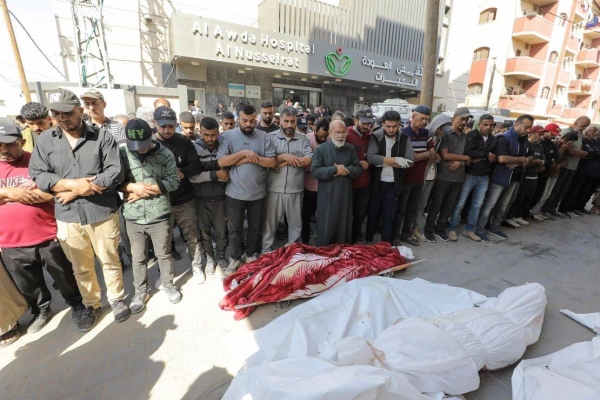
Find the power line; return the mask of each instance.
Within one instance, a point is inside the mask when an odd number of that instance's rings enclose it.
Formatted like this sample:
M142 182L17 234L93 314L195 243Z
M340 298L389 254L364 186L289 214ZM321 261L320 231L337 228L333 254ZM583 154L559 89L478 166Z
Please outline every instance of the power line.
M11 12L13 11L7 10L10 14L18 23L22 28L33 43L37 49L41 52L44 57L61 76L65 79L66 79L66 77L50 60L32 37L24 26L16 16Z

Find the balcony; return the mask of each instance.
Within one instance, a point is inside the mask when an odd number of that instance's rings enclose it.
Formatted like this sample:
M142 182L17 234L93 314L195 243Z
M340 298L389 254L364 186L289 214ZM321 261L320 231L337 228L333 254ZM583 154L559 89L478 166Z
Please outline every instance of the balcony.
M587 109L581 108L565 108L562 117L565 119L574 120L582 116L586 116L587 112Z
M505 71L505 76L510 76L520 80L538 80L542 77L544 62L534 58L526 56L510 58L507 61Z
M600 66L600 51L596 49L587 49L579 52L577 57L576 64L578 66L589 68L590 67L596 67Z
M535 98L531 98L524 95L516 95L514 96L509 96L500 100L498 104L498 108L504 109L508 109L512 111L516 111L531 112L534 110L536 101Z
M594 15L594 17L587 23L585 27L584 34L585 35L592 39L595 39L600 38L600 23L598 15Z
M593 81L589 79L575 79L577 80L572 80L569 86L568 90L568 94L577 95L590 95L594 93L595 85Z
M513 37L530 44L535 44L549 42L552 32L553 24L538 14L528 14L515 20L513 31Z
M572 55L576 55L580 48L580 39L576 37L571 34L567 39L566 47L566 51Z
M557 84L564 87L569 87L571 82L572 73L561 69L559 73Z

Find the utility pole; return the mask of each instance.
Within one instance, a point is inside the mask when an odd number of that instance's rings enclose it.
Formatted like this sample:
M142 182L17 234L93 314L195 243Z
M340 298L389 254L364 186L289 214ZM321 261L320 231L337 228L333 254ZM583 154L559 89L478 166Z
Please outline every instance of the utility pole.
M493 84L494 76L496 68L496 57L493 57L493 66L489 84L488 92L486 100L485 109L487 112L489 105L491 96L493 89Z
M11 43L20 80L22 91L26 102L31 102L31 98L20 54L14 33L13 27L7 7L6 0L0 0L0 4L4 17L7 30Z
M420 103L431 108L433 104L434 88L438 59L438 46L439 23L440 0L427 0L426 11L424 48L423 69L423 77L421 90Z

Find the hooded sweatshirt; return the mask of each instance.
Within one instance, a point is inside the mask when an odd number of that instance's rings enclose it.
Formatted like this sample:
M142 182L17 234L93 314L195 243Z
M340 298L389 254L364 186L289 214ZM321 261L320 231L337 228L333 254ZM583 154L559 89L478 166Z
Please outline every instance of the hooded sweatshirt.
M438 128L446 124L451 124L452 120L451 117L445 114L439 114L427 125L425 129L429 130L429 135L434 138L435 142L435 146L436 152L439 146L440 142L439 138L436 140L435 132L436 132ZM428 164L427 168L425 172L426 180L431 181L435 179L436 171L436 165L432 163L433 164ZM438 137L441 138L441 135Z

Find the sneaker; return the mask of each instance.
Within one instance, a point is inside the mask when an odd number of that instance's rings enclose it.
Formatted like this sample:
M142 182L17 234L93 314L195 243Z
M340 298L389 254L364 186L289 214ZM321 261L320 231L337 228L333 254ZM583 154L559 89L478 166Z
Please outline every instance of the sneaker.
M79 305L74 306L70 309L72 309L72 318L73 322L77 325L81 319L84 312L86 308L83 304L79 304Z
M519 217L520 218L516 218L512 220L516 222L520 225L527 226L530 224L530 223L525 220L524 219Z
M157 290L161 290L163 288L161 280L161 278L160 273L155 283L155 289Z
M585 209L581 210L576 210L576 212L578 212L582 214L582 216L585 215L589 215L593 214L592 212Z
M486 234L482 232L479 232L475 234L475 235L480 238L481 242L486 243L490 243L490 240Z
M520 224L514 219L508 219L504 222L511 227L515 228L519 228L520 226Z
M547 212L541 212L540 214L545 220L549 220L554 221L557 220L553 217Z
M111 304L111 307L113 311L114 318L116 322L122 322L129 318L131 312L129 308L124 302L123 300L117 300Z
M421 233L419 228L418 227L414 229L412 233L414 237L423 242L426 242L427 240L423 234Z
M472 231L464 231L462 236L470 239L476 242L479 242L483 240L476 234Z
M489 233L503 240L509 239L508 238L508 236L504 234L504 233L499 230L488 230L488 234Z
M198 285L203 283L206 281L206 277L204 272L201 267L193 267L192 270L194 283Z
M577 210L576 210L569 213L573 216L582 217L583 215L584 214Z
M455 242L459 241L457 235L455 231L449 231L448 233L448 237L450 241Z
M87 307L81 315L81 318L77 325L79 331L84 332L90 331L95 325L97 322L98 316L100 315L101 309L100 307L96 308L91 307Z
M425 231L424 233L424 237L425 237L427 242L434 243L436 243L436 241L434 233L432 232Z
M171 252L172 258L174 261L178 261L182 259L182 255L177 251L175 247L172 247Z
M229 264L225 270L223 274L227 277L231 275L236 272L236 271L239 267L241 263L241 261L231 259Z
M145 309L146 303L149 299L150 297L147 292L136 292L129 307L131 313L135 314L139 313Z
M536 214L532 216L532 218L534 221L541 222L545 220L545 218L539 214Z
M445 231L441 230L436 230L435 232L435 236L439 239L445 242L449 242L449 238Z
M256 261L260 255L258 254L253 254L255 255L248 257L247 255L246 259L246 263L250 263Z
M548 213L549 215L557 218L564 219L571 218L558 211L552 211Z
M228 267L228 263L227 260L223 259L221 259L220 261L219 259L218 265L221 269L223 272Z
M54 315L53 311L49 308L43 312L34 315L31 321L27 330L28 333L35 333L39 331L44 328Z
M207 256L207 260L206 264L205 269L206 274L211 275L213 275L215 272L215 261L213 257L209 256Z
M180 291L171 283L163 285L164 292L165 292L169 300L172 304L176 304L180 302L182 296Z

